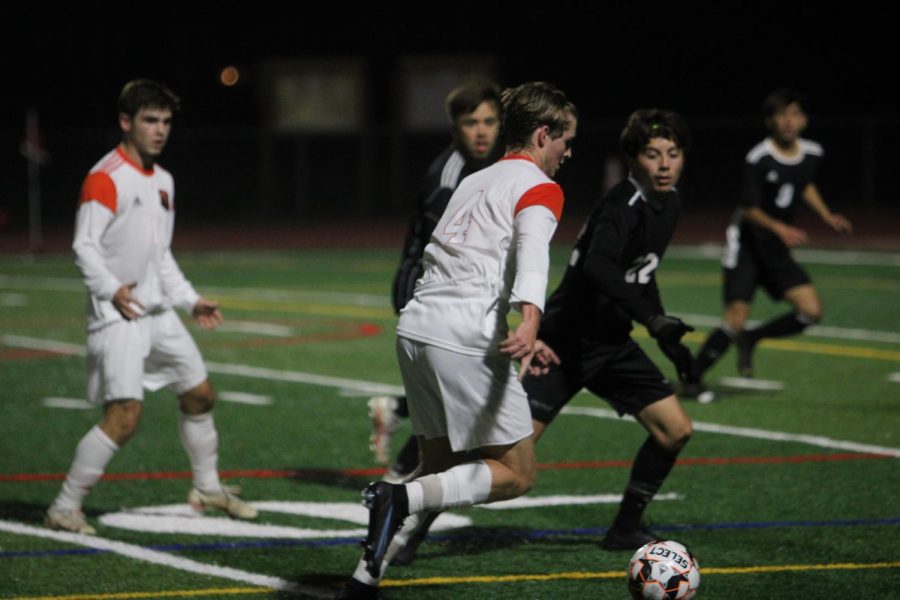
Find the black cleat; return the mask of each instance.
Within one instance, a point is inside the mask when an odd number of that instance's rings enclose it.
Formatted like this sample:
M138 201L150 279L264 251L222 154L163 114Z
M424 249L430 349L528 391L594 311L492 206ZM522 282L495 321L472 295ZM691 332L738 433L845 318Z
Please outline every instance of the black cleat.
M365 584L355 579L351 578L338 592L334 599L339 600L364 600L377 599L378 595L378 587Z
M707 404L713 402L716 397L714 392L706 387L702 382L683 382L681 385L681 395L683 398L696 400L699 404Z
M755 342L748 340L745 334L742 333L737 336L735 343L737 350L737 366L738 374L742 377L749 378L753 378L753 352L755 348Z
M440 514L440 512L429 512L423 521L410 537L406 545L395 555L390 564L393 566L409 566L414 560L419 545L424 541L431 525Z
M363 503L369 510L368 534L363 544L366 569L370 575L376 579L380 578L381 565L391 541L408 515L408 501L405 486L380 481L369 484L363 491Z
M660 540L661 538L646 527L642 527L633 531L621 531L612 526L607 532L605 537L601 542L601 546L607 550L635 550L646 544Z

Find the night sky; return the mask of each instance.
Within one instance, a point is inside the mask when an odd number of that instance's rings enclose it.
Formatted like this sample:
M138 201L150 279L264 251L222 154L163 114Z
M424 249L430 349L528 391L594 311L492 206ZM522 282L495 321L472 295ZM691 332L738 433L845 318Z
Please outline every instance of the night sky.
M256 123L258 102L254 71L266 57L364 55L373 69L388 72L399 56L410 54L478 53L498 56L504 85L537 78L555 82L575 99L586 118L625 114L637 106L665 105L692 116L757 116L762 96L775 87L790 85L810 93L815 114L899 114L899 105L884 89L886 79L894 76L898 54L889 20L871 11L828 13L819 2L807 8L778 4L725 2L703 10L690 3L623 3L621 8L598 2L557 2L550 8L523 11L519 2L461 5L420 4L415 12L389 8L357 14L347 5L311 13L309 3L296 3L297 18L284 13L286 4L260 2L229 5L209 3L148 3L136 8L120 3L69 4L63 15L58 3L36 2L6 23L16 23L15 34L2 41L8 78L3 97L4 128L17 129L25 106L38 106L46 123L53 127L81 127L110 123L112 102L124 80L146 75L168 82L193 108L189 118L203 124ZM217 83L218 71L228 63L242 67L243 83L228 90ZM388 109L376 106L375 117Z
M261 122L261 66L272 59L360 57L366 64L369 123L383 141L396 125L394 73L405 57L472 55L492 58L502 86L540 79L558 84L581 109L580 157L562 177L578 197L592 197L600 185L595 174L625 117L635 108L655 106L679 110L703 139L698 139L686 183L697 205L729 207L736 188L741 156L764 132L759 112L763 98L776 87L796 87L811 96L812 136L822 135L832 161L822 183L841 208L893 204L893 168L899 157L893 140L900 131L900 103L886 90L896 74L896 31L884 11L856 3L842 11L784 3L731 2L699 7L692 3L608 3L580 1L524 10L522 3L417 4L407 11L385 2L363 10L335 2L312 11L313 4L166 2L140 4L35 2L3 10L8 34L0 39L5 79L0 101L0 213L13 214L12 227L24 226L26 186L25 163L19 151L27 108L39 109L42 133L54 163L44 170L45 222L71 223L70 203L86 170L118 139L114 102L124 82L146 76L168 83L184 100L173 148L165 156L196 214L181 210L181 220L205 216L204 202L224 203L230 216L261 188L258 148L253 144ZM376 215L404 214L422 170L446 139L441 131L411 160L389 156L371 167L379 173L401 173L387 189L360 190L353 180L316 166L306 192L321 199L322 205L351 214L338 200L380 195L369 203ZM321 214L318 207L297 208L297 199L289 196L301 177L290 157L281 162L276 188L284 196L272 210L305 219ZM220 85L219 72L229 64L240 68L241 80L234 88ZM212 163L209 150L225 152L218 139L230 142L230 163ZM205 189L216 169L230 173L221 190ZM863 149L861 132L868 122L870 143Z

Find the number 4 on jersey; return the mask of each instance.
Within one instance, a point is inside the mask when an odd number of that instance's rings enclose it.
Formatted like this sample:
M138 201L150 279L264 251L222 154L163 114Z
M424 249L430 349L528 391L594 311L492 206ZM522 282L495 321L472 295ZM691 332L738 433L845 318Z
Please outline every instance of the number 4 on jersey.
M467 233L471 225L473 218L473 211L478 202L483 194L483 189L473 199L467 202L459 209L454 214L443 229L443 233L448 236L447 244L461 244L465 242Z

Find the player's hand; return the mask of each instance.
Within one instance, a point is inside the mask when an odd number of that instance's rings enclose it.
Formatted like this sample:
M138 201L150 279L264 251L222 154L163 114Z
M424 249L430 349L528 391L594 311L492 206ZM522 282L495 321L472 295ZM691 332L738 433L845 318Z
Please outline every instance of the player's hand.
M560 365L561 361L553 349L539 338L535 343L531 360L527 368L527 374L534 376L540 376L548 373L551 364ZM520 369L520 380L522 376Z
M805 231L802 229L785 224L783 224L775 230L775 232L787 247L795 247L805 245L808 241L808 237Z
M836 233L849 234L853 231L852 223L841 214L832 213L826 218L824 220Z
M212 330L222 323L224 319L222 314L219 309L219 302L206 299L201 297L196 303L192 310L192 316L201 328L207 330Z
M688 348L679 342L670 343L659 341L658 344L661 350L674 365L680 382L691 382L696 379L693 375L694 369L694 360L693 356Z
M694 331L694 328L684 323L681 319L671 316L660 314L652 317L647 321L646 325L650 335L661 343L665 343L670 344L679 342L684 335L688 332Z
M137 283L133 282L122 286L117 290L112 299L113 305L126 320L134 320L144 315L144 306L135 298L131 294L132 290L136 287Z

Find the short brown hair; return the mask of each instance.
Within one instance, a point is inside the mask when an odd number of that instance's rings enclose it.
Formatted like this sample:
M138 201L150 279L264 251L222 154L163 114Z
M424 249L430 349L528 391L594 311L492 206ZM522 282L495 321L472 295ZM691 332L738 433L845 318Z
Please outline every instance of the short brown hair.
M690 148L691 140L688 128L682 117L674 111L659 109L640 109L633 112L629 117L627 123L620 136L620 146L624 154L630 158L635 158L640 151L647 145L652 138L663 138L671 140L681 149L686 152Z
M119 96L118 103L118 112L126 114L133 118L141 108L157 108L170 109L173 113L180 109L180 99L164 84L148 79L136 79L125 84Z
M548 126L552 138L558 138L568 129L570 116L577 118L578 113L573 103L569 101L564 93L554 85L544 82L531 82L504 90L501 96L502 107L501 134L508 148L519 149L529 146L532 132L541 127Z
M463 115L474 112L485 101L494 102L498 111L500 110L500 90L498 85L489 80L472 78L464 82L452 90L445 101L445 109L451 123L455 125L458 119Z

